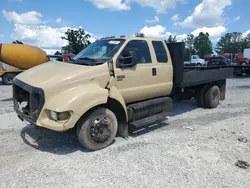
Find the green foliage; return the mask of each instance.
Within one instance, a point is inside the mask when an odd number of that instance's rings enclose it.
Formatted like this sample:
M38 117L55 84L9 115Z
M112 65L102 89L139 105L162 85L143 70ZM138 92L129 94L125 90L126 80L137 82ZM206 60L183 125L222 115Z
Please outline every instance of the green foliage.
M191 57L191 55L195 55L196 53L195 49L194 48L194 36L193 34L189 34L185 40L184 39L185 45L184 60L185 61L189 61Z
M195 49L194 48L194 35L193 34L189 34L185 40L184 40L186 47L187 48L191 50Z
M134 35L137 37L145 37L144 33L141 33L139 32Z
M204 58L205 55L211 53L212 53L212 43L210 39L209 38L209 34L207 33L200 32L198 36L194 38L194 48L196 52L196 54L200 56L200 58Z
M239 32L234 32L232 33L226 33L225 36L221 37L221 38L218 42L216 47L216 51L219 53L223 53L221 52L228 53L243 53L244 49L245 48L249 48L250 46L250 34L249 34L245 37L243 37L243 34Z
M20 41L16 40L11 43L15 44L24 44Z
M168 43L172 43L177 42L176 36L172 37L174 36L170 35L166 42Z
M54 55L62 55L62 53L58 51L56 51Z
M65 53L72 53L77 54L89 45L92 43L89 40L91 36L84 31L85 30L80 28L77 30L69 29L65 32L65 36L60 38L68 41L68 45L62 47L62 51Z

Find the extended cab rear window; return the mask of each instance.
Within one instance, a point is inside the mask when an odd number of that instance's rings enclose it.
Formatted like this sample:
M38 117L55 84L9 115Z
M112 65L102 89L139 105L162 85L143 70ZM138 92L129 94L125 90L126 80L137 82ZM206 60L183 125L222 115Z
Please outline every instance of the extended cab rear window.
M160 41L152 41L152 42L156 56L158 62L161 63L166 63L168 62L168 58L166 50L162 42Z

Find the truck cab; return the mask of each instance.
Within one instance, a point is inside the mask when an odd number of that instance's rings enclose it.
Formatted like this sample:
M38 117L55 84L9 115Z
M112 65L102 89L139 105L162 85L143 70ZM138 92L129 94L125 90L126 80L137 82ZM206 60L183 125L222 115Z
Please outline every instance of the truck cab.
M191 55L191 60L186 62L185 61L185 65L196 66L205 66L206 64L205 60L200 58L198 55Z
M198 69L185 71L184 66L184 43L167 44L163 40L151 38L129 37L98 40L90 45L77 55L68 63L46 63L27 70L15 77L13 84L13 94L14 108L19 118L37 126L42 127L56 131L65 131L75 128L78 140L85 148L92 150L97 150L102 149L110 145L118 134L124 137L128 137L129 132L143 128L160 122L166 120L166 114L172 110L173 104L173 100L176 95L178 99L190 99L195 98L199 107L216 108L220 100L225 100L225 79L231 75L231 70L227 69L214 69L201 71Z

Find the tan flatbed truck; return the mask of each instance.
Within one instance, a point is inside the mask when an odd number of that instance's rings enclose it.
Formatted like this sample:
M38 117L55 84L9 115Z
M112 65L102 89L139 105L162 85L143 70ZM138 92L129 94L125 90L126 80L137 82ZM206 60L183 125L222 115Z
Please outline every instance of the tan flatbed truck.
M76 132L79 142L86 148L90 150L97 150L102 149L110 145L116 136L128 137L131 130L137 130L165 120L166 114L172 110L173 104L173 98L180 100L187 100L195 98L198 106L206 108L216 108L220 100L225 100L226 86L226 78L233 76L233 68L226 68L184 67L184 43L175 43L167 44L164 40L149 38L124 37L126 38L118 38L99 40L90 45L73 58L72 62L67 64L63 63L47 63L39 65L24 72L15 77L13 84L13 92L14 108L21 120L25 120L37 126L56 131L66 131L76 127Z

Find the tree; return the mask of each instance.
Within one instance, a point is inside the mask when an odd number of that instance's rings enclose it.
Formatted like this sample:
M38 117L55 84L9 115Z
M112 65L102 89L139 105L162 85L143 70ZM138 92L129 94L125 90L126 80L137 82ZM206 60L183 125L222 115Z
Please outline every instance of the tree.
M184 40L186 48L190 49L190 50L194 49L194 35L192 34L187 35L187 38Z
M245 37L243 37L243 34L239 32L233 32L231 33L226 33L225 36L221 37L221 38L218 42L216 46L216 51L219 53L232 53L234 54L239 53L243 53L244 49L250 47L250 34L249 34Z
M185 44L185 48L184 59L185 61L189 61L191 57L191 55L195 55L196 53L196 52L194 48L194 36L193 34L189 34L185 40L184 39Z
M15 44L24 44L18 40L16 40L11 43Z
M62 53L58 51L56 51L54 55L62 55Z
M167 40L167 43L172 43L177 42L176 36L172 37L172 35L170 35Z
M77 30L69 29L65 32L65 36L61 37L63 39L68 41L68 45L67 45L61 48L64 53L72 53L77 54L89 45L92 43L89 40L91 36L84 31L85 30L80 28Z
M248 36L245 37L246 42L247 40L248 46L249 48L250 46L250 33L246 35Z
M242 52L243 53L245 48L250 48L250 33L246 35L243 39L242 46L241 44Z
M137 37L145 37L144 33L137 32L135 35Z
M209 38L209 34L207 33L200 32L198 36L194 38L194 48L199 56L202 58L204 58L205 55L208 54L212 53L212 43L210 39Z

